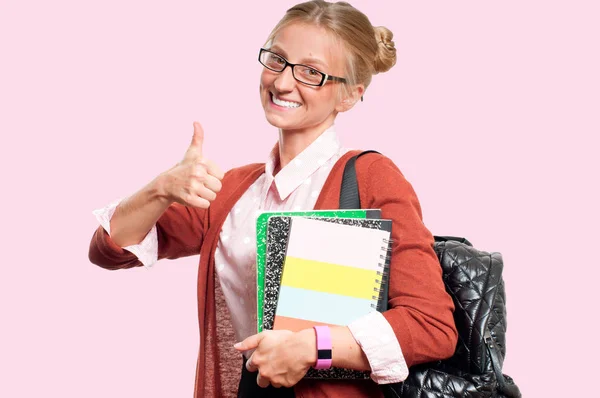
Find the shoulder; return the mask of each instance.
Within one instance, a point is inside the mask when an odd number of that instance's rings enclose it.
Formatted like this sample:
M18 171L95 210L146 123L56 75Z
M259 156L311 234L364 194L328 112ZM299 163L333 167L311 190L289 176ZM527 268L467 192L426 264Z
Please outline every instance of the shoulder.
M379 182L381 180L385 180L389 178L396 179L400 178L404 180L404 176L396 164L388 157L379 153L366 153L356 160L356 167L357 177L359 180L364 179L368 180L371 184ZM355 151L357 155L360 151Z
M362 156L356 161L356 172L358 185L361 198L361 202L366 204L372 208L381 208L387 205L402 202L411 203L411 207L414 207L419 215L421 214L420 207L417 196L412 185L405 177L396 164L389 157L376 153L370 153Z

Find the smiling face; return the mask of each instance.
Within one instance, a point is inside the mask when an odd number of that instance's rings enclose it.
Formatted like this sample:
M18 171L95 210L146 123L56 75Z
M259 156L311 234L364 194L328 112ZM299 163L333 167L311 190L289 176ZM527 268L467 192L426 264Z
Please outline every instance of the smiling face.
M275 72L263 67L260 83L260 92L261 100L268 122L274 126L288 132L319 134L332 124L337 114L350 108L348 101L344 101L340 98L338 85L343 83L329 81L320 87L306 85L297 81L293 76L291 67L287 67L283 72ZM314 25L294 23L281 29L274 37L268 49L282 56L290 63L307 65L329 75L344 77L344 68L342 48L326 30Z

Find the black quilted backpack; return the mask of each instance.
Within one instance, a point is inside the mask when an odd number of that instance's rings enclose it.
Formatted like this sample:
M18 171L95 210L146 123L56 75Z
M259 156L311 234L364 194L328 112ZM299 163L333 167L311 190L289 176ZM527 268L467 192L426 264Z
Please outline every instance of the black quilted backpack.
M441 265L446 289L454 301L455 308L454 317L458 333L458 343L454 354L451 358L433 363L422 364L410 368L409 376L403 383L380 385L385 397L420 398L489 398L514 398L521 397L521 393L511 378L502 373L503 362L506 352L505 335L506 331L506 301L504 283L502 277L503 263L501 253L489 253L475 249L467 239L447 236L435 236L435 250ZM356 159L364 154L375 151L365 151L349 160L344 171L340 201L340 209L353 209L360 208L355 166Z

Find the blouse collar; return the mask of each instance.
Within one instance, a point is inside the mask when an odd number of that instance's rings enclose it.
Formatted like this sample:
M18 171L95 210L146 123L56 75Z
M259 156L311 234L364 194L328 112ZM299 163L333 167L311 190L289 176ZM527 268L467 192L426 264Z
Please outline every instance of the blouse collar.
M335 130L334 125L325 130L321 135L274 176L273 173L275 167L279 162L279 142L274 146L266 163L265 168L265 172L269 181L274 181L281 200L285 200L293 191L306 181L341 149L341 145Z

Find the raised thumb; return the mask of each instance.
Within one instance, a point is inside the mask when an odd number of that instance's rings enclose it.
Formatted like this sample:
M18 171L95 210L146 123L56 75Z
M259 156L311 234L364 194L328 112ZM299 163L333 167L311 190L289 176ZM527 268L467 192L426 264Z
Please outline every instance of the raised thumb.
M202 127L199 122L194 122L193 125L194 126L194 130L191 145L192 146L196 149L197 154L202 155L202 149L204 138L204 132Z

